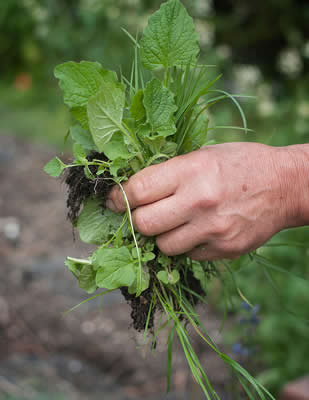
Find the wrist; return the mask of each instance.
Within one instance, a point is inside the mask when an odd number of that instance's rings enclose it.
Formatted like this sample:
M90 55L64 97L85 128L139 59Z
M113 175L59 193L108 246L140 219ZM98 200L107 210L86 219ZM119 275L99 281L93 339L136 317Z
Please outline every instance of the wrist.
M283 147L273 148L276 154L274 162L281 189L281 197L284 217L283 228L288 228L306 225L309 224L309 145L305 144L306 145L295 145Z

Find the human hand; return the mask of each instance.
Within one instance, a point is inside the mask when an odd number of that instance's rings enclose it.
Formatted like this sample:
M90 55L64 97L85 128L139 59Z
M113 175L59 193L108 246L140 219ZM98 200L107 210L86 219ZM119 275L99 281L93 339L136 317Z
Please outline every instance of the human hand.
M214 260L222 258L234 258L253 250L262 245L276 233L290 225L288 211L293 208L287 196L287 181L281 175L281 167L288 164L285 153L282 149L255 143L227 143L206 147L188 154L176 157L160 164L151 166L140 171L123 184L132 212L132 217L135 228L145 236L156 236L156 242L161 251L170 256L186 253L194 260ZM116 185L109 195L107 206L117 212L125 212L124 196Z

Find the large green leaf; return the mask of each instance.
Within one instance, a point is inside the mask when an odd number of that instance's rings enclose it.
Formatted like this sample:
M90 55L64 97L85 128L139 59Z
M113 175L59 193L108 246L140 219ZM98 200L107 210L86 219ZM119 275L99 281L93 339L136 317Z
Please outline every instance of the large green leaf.
M122 84L113 82L115 83L108 83L104 84L98 93L89 100L88 107L88 114L90 130L95 143L100 151L104 151L104 145L110 140L114 133L120 130L123 130L122 123L123 114L125 103L125 86Z
M59 85L63 91L64 101L69 107L82 107L87 105L89 98L97 93L103 83L112 82L117 82L117 76L115 72L103 69L99 63L95 62L81 61L83 62L78 63L70 61L57 66L54 71L55 77L59 79Z
M155 78L154 77L147 85L145 89L144 98L144 104L146 111L147 117L147 121L150 126L152 130L152 136L156 138L155 134L162 136L167 136L172 134L176 132L176 128L174 120L174 113L177 108L174 101L174 96L167 88L163 86L162 82Z
M86 203L78 219L77 224L77 228L79 232L81 240L86 243L99 245L107 241L111 235L113 235L117 231L121 224L123 218L121 215L114 213L109 209L105 209L103 215L101 206L102 200L90 198Z
M145 29L141 41L141 59L143 64L147 69L152 70L163 67L166 69L172 66L182 66L195 61L199 52L198 40L198 36L195 30L192 18L188 14L183 5L177 0L171 0L163 4L158 11L153 14L149 19L148 25Z
M75 118L80 124L83 129L88 130L89 130L88 117L87 111L87 107L85 106L81 107L77 107L71 108L71 112Z
M126 247L122 247L118 248L100 248L93 254L92 259L94 266L97 270L96 279L96 283L98 287L109 289L115 289L122 286L131 286L136 278L136 261L134 261L129 251Z

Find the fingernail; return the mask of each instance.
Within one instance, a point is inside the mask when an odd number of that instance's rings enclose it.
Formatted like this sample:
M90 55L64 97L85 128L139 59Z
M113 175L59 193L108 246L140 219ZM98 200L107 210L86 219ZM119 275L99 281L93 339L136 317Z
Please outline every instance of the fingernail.
M107 199L106 203L106 207L115 212L117 211L117 208L116 208L114 203L111 199Z

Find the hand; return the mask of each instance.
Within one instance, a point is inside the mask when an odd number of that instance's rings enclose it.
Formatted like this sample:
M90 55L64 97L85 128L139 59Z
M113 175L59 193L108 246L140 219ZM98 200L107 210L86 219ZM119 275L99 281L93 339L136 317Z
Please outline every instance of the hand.
M228 143L206 147L188 154L176 157L161 164L148 167L134 175L123 185L131 208L134 227L145 236L156 236L156 242L161 251L170 256L185 253L193 259L200 260L232 259L255 249L263 244L276 233L289 225L287 211L293 208L286 195L288 191L286 181L281 176L281 166L289 164L286 159L286 153L282 149L255 143ZM124 196L116 185L109 195L107 206L117 212L125 212Z

